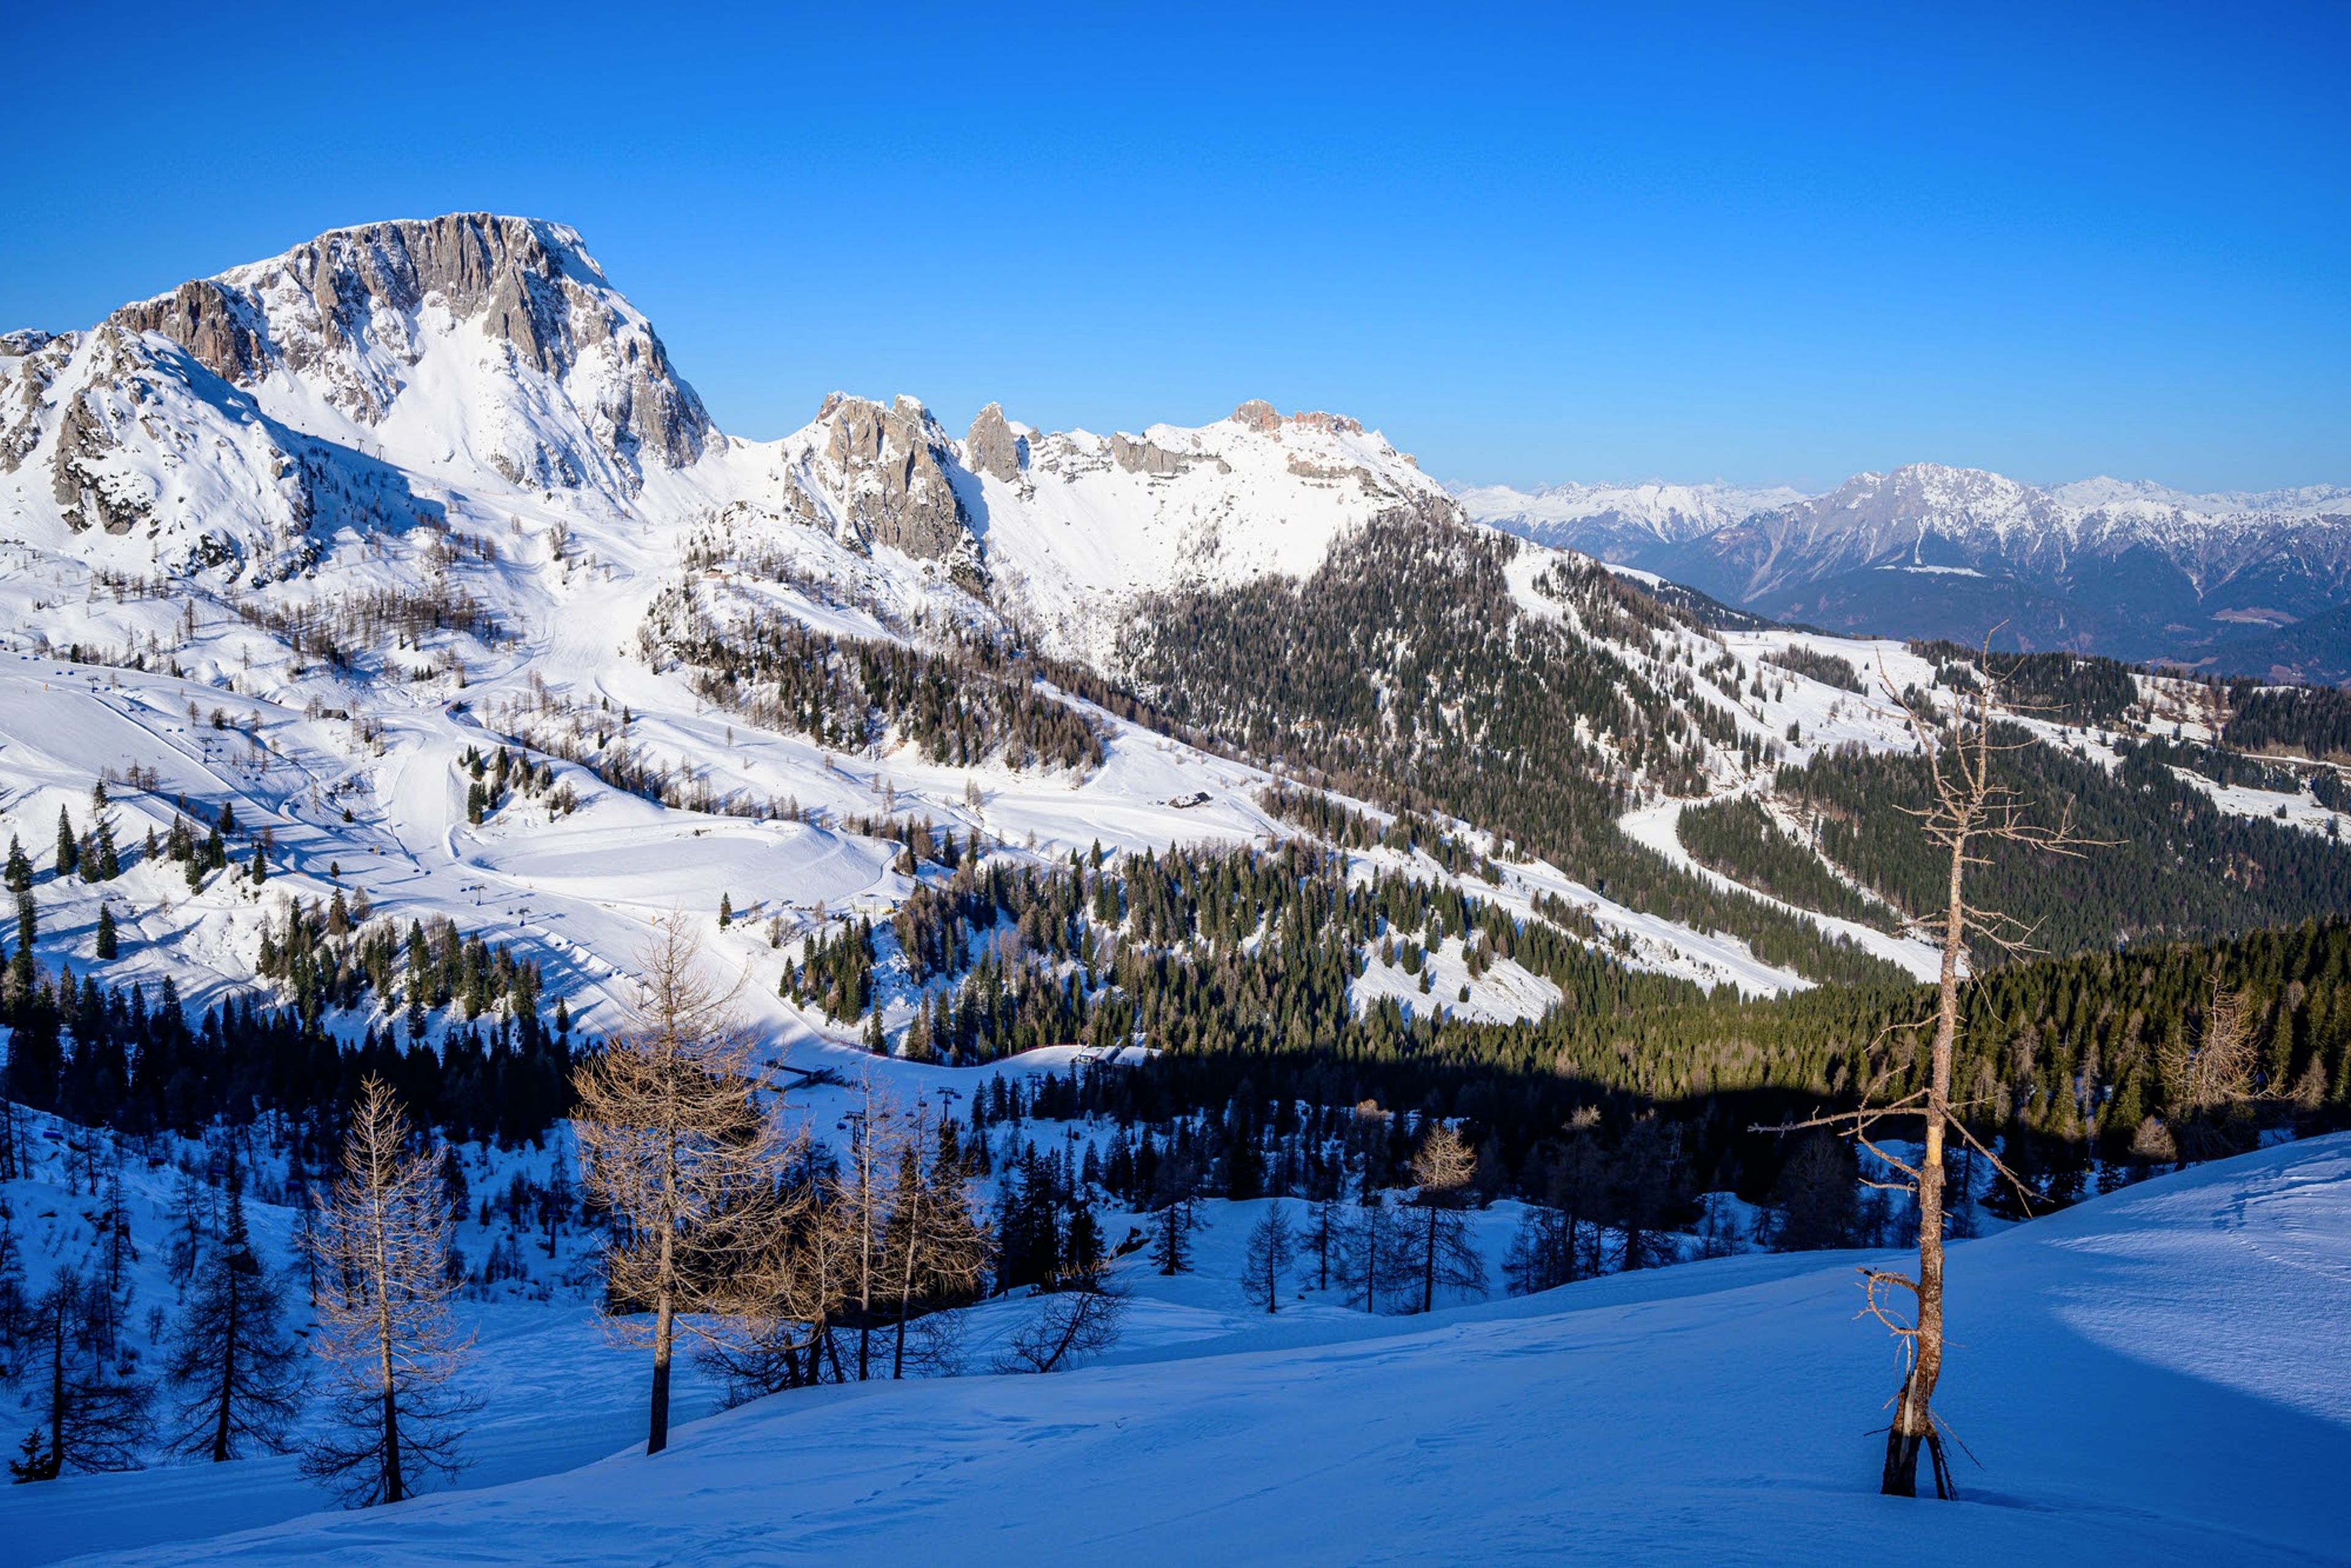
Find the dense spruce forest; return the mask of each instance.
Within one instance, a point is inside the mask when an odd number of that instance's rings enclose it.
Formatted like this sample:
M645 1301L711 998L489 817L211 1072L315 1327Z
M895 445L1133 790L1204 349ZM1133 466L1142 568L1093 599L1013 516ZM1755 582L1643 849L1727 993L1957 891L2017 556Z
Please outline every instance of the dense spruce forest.
M1970 897L2028 925L2037 948L2061 954L2151 939L2204 938L2334 915L2351 907L2351 845L2297 828L2228 814L2170 769L2168 743L2136 744L2117 737L2116 768L2011 731L2002 769L2030 806L2051 821L2069 810L2081 832L2102 842L2080 859L2053 862L2018 851L1998 852L1973 876ZM1904 912L1923 913L1938 907L1947 870L1907 816L1928 801L1927 767L1915 754L1829 756L1779 771L1774 799L1811 831L1812 849L1774 830L1750 803L1725 802L1691 808L1683 814L1685 842L1703 858L1753 886L1863 918L1872 916L1852 899L1828 904L1820 856ZM1988 962L1999 955L1980 946L1978 956Z
M2231 747L2252 752L2290 752L2318 759L2351 762L2351 691L2334 687L2297 686L2241 686L2232 692L2230 716L2221 737Z
M1143 1039L1163 1053L1145 1067L1102 1075L1128 1113L1163 1122L1252 1092L1322 1104L1373 1103L1468 1119L1489 1136L1500 1182L1522 1184L1531 1155L1581 1113L1614 1130L1650 1115L1670 1124L1695 1180L1766 1191L1788 1151L1745 1133L1749 1122L1850 1098L1867 1079L1866 1051L1889 1024L1925 1014L1928 991L1907 981L1818 988L1777 1001L1750 1001L1623 967L1544 921L1518 920L1475 893L1395 873L1350 880L1341 854L1290 843L1278 850L1180 850L1110 861L1081 856L1048 874L967 862L944 887L924 887L887 927L846 926L785 978L786 989L853 1019L869 1000L876 956L895 946L916 977L948 977L904 1043L918 1058L967 1062L1067 1040L1109 1048ZM1970 990L1960 1065L1986 1133L2007 1138L2057 1197L2099 1162L2154 1159L2165 1126L2199 1115L2165 1055L2203 1039L2216 988L2253 1018L2267 1113L2327 1121L2351 1110L2351 929L2337 916L2209 945L2154 942L1995 968ZM1432 951L1477 974L1509 960L1557 988L1558 1003L1539 1021L1488 1025L1453 1018L1434 981ZM1364 818L1295 790L1287 813L1320 817L1330 838L1360 845L1375 837ZM1353 1004L1350 988L1375 966L1394 967L1427 1002ZM1445 836L1398 824L1386 832L1449 853Z
M2116 727L2144 704L2133 666L2112 659L2065 653L2012 653L1972 647L1944 640L1922 640L1910 643L1909 651L1937 664L1938 682L1972 688L1980 667L1989 661L2001 684L2003 699L2016 709L2070 726Z

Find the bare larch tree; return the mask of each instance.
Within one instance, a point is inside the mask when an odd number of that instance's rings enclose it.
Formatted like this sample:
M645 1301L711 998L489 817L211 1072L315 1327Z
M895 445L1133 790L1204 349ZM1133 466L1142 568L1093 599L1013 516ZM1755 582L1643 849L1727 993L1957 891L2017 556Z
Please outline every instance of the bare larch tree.
M685 1314L733 1312L736 1282L746 1268L772 1250L773 1231L784 1216L774 1196L789 1149L764 1099L756 1063L757 1040L735 1008L736 989L706 977L691 917L674 912L660 920L639 955L639 992L625 1026L575 1070L576 1131L583 1154L585 1185L617 1222L607 1254L609 1323L624 1339L653 1350L647 1454L660 1453L667 1443L673 1357L680 1328L700 1333Z
M329 1366L329 1420L303 1455L304 1473L334 1485L350 1506L399 1502L416 1494L423 1477L452 1477L462 1467L457 1449L463 1420L478 1406L452 1382L471 1354L471 1336L461 1334L450 1312L449 1223L437 1153L417 1142L392 1090L379 1079L364 1081L343 1145L341 1172L319 1217L315 1241L322 1280L318 1350Z
M1420 1312L1432 1311L1439 1286L1482 1294L1489 1288L1484 1262L1469 1237L1462 1211L1469 1201L1478 1166L1476 1153L1457 1129L1441 1124L1430 1128L1411 1163L1416 1189L1412 1201L1422 1212L1419 1236L1415 1239L1421 1289Z
M908 1324L939 1307L955 1305L976 1295L984 1279L990 1251L987 1234L971 1210L962 1172L941 1158L926 1102L918 1101L914 1117L899 1121L898 1169L885 1235L885 1251L896 1318L891 1376L903 1379L908 1367Z
M1283 1281L1297 1256L1297 1234L1290 1225L1283 1200L1275 1199L1248 1237L1242 1279L1246 1299L1270 1314L1277 1312Z
M2001 758L2036 741L1998 738L2002 689L1987 642L1975 685L1954 692L1948 710L1939 713L1905 702L1881 668L1879 683L1903 710L1928 769L1928 804L1905 810L1947 862L1944 907L1916 924L1939 945L1938 989L1932 1019L1889 1028L1872 1048L1932 1023L1924 1082L1909 1092L1888 1102L1878 1097L1895 1065L1882 1066L1855 1110L1766 1129L1782 1133L1820 1126L1843 1130L1899 1179L1868 1184L1914 1193L1917 1199L1918 1262L1916 1276L1865 1267L1865 1312L1896 1335L1908 1364L1895 1400L1881 1479L1882 1494L1915 1497L1921 1449L1931 1458L1938 1498L1956 1496L1939 1428L1931 1404L1945 1356L1946 1145L1955 1140L1972 1147L2029 1202L2030 1194L2001 1161L1970 1131L1951 1098L1953 1063L1960 1023L1959 999L1972 938L2005 955L2031 954L2032 929L2009 915L1969 902L1966 877L2002 845L2074 858L2098 841L2077 833L2068 810L2051 821L2038 820L2022 792L1997 777ZM1918 1127L1922 1147L1915 1165L1873 1139L1876 1129L1891 1121ZM1893 1297L1907 1291L1915 1310L1905 1314Z

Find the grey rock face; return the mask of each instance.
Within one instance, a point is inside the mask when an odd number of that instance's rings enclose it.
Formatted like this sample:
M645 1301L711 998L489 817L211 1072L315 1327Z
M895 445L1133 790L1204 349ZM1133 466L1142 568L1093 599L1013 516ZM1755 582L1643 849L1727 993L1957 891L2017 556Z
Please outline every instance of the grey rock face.
M943 431L919 402L901 395L888 409L872 401L833 393L820 407L819 421L828 426L825 455L839 472L841 498L852 526L869 542L885 544L922 559L946 559L969 544L969 518L947 473L955 460Z
M39 413L43 399L70 357L77 340L75 335L56 335L36 331L17 331L0 336L0 473L15 473L37 445L40 437Z
M423 221L399 221L330 232L273 260L183 286L169 295L121 308L110 320L133 332L161 332L234 385L251 386L277 365L322 383L329 398L364 423L380 422L401 388L382 374L381 361L413 364L420 354L413 339L419 314L432 299L510 346L516 362L563 381L603 454L630 480L641 479L644 462L674 469L697 460L714 432L698 397L676 375L656 334L620 299L571 230L534 220L462 213ZM577 466L550 459L535 479L579 483ZM593 375L575 377L593 359Z
M1120 434L1112 435L1110 445L1113 460L1127 472L1158 476L1181 473L1190 461L1186 455L1161 447L1146 440L1137 441Z
M1018 482L1029 458L1027 442L1011 429L998 403L990 402L975 417L965 444L970 468L1008 484Z

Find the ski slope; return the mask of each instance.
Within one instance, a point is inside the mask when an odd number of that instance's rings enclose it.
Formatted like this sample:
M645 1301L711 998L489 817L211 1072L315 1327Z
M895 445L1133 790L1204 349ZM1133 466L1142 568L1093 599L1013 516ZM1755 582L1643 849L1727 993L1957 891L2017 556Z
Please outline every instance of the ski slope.
M1303 1313L1176 1342L1146 1338L1121 1361L1066 1375L855 1385L780 1396L687 1427L658 1459L626 1452L563 1474L369 1512L314 1515L265 1530L98 1561L162 1564L504 1562L573 1564L863 1560L1374 1563L1425 1560L1800 1563L1902 1554L1956 1562L2308 1563L2344 1560L2340 1479L2351 1459L2351 1342L2313 1330L2351 1312L2351 1136L2336 1134L2152 1181L1954 1249L1949 1301L1955 1348L1937 1405L1960 1442L1958 1504L1896 1501L1876 1496L1880 1406L1896 1382L1886 1340L1853 1318L1855 1254L1751 1256L1628 1275L1410 1321ZM79 1481L42 1489L69 1507Z

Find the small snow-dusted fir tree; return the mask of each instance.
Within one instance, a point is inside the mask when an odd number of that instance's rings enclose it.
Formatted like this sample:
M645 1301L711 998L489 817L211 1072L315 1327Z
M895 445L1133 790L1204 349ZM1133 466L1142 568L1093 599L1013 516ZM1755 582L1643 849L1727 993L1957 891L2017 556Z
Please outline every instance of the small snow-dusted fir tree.
M256 1448L274 1454L288 1451L287 1430L299 1412L306 1367L284 1322L284 1291L250 1247L238 1165L229 1164L224 1233L194 1276L193 1288L171 1342L166 1371L177 1396L170 1446L177 1453L225 1463Z
M464 1420L477 1406L453 1385L472 1349L449 1313L448 1223L435 1155L413 1145L405 1117L388 1085L371 1077L363 1082L343 1147L342 1171L319 1218L317 1247L324 1285L319 1304L320 1352L328 1363L329 1421L303 1455L304 1473L332 1485L352 1507L399 1501L414 1495L427 1477L450 1478L461 1466L458 1449Z

